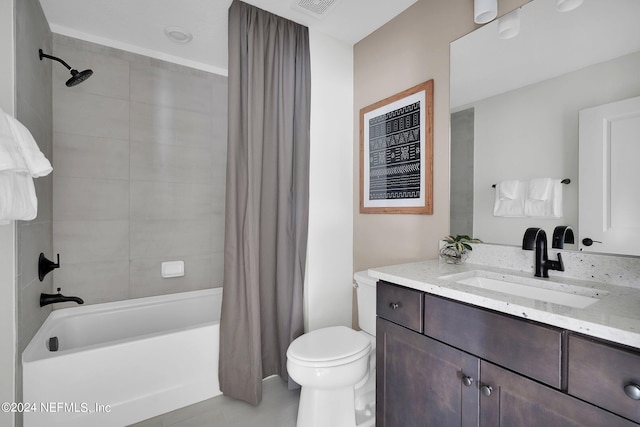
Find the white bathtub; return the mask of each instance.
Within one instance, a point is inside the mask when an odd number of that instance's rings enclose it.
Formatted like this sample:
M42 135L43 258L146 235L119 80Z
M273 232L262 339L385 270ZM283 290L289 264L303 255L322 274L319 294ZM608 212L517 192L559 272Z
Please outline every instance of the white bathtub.
M121 427L219 395L218 377L219 327L222 288L212 289L56 310L51 313L22 354L24 421L24 427L54 426L77 427ZM49 351L50 337L58 337L59 351Z

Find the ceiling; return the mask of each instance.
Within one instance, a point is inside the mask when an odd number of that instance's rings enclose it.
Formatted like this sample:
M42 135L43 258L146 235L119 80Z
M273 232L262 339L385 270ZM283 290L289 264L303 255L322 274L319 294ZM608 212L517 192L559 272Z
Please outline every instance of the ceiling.
M640 26L637 21L640 14L640 0L587 0L578 8L569 12L557 12L555 1L541 0L528 2L521 9L520 18L521 24L520 33L512 39L503 40L498 37L499 18L451 44L451 108L455 109L479 100L574 71L590 65L610 60L640 50Z
M227 11L232 0L39 0L53 32L64 35L220 74L227 75ZM318 31L350 44L356 43L395 17L418 0L243 0L247 3L307 26L313 31ZM192 32L193 38L189 43L179 43L171 40L164 34L165 28L173 26L180 27ZM297 6L299 2L317 4L322 2L331 6L319 17Z

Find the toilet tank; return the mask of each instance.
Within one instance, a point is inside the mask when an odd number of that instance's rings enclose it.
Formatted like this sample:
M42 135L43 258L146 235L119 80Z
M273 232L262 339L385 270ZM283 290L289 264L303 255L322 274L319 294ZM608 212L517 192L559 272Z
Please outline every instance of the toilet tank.
M376 279L368 276L367 271L355 272L354 277L357 287L358 322L361 329L375 337L376 331Z

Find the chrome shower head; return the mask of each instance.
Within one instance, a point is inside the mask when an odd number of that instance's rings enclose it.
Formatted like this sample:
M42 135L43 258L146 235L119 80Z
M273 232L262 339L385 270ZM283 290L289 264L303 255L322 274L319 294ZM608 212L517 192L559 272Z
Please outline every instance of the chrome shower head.
M72 69L66 62L59 58L43 53L42 49L39 49L39 59L48 58L59 62L65 66L71 73L72 77L66 81L66 86L71 87L81 83L90 77L93 73L93 71L89 69L79 72L75 69Z

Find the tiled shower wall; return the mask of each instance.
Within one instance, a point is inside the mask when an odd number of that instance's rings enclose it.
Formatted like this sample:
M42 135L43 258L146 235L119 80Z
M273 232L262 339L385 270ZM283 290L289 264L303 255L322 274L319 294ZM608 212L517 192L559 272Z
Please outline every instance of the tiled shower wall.
M197 70L54 34L54 53L79 70L91 67L95 75L78 86L67 88L64 84L69 75L64 67L55 67L53 74L53 251L60 254L61 268L54 271L54 287L61 287L63 294L82 297L89 304L222 286L227 105L227 77ZM162 279L161 262L183 259L186 272L185 277Z
M52 156L52 64L39 59L38 48L50 53L52 44L52 35L39 2L35 1L15 1L16 56L16 85L15 90L16 118L28 128L41 150L49 160ZM40 251L50 255L52 250L52 176L33 179L39 206L36 219L29 221L16 221L17 278L17 305L18 331L15 387L16 401L22 401L22 369L20 355L51 311L51 307L40 308L39 303L40 293L51 290L52 281L49 275L42 282L38 279L37 262ZM22 414L17 412L15 420L17 426L22 426Z

